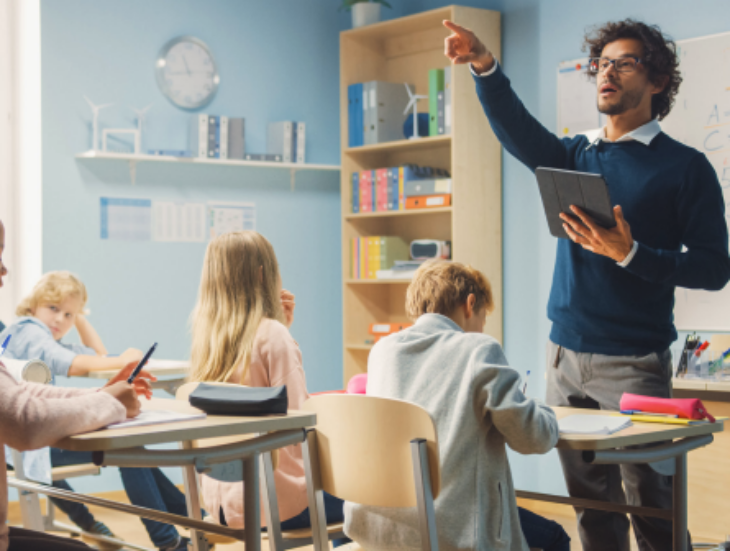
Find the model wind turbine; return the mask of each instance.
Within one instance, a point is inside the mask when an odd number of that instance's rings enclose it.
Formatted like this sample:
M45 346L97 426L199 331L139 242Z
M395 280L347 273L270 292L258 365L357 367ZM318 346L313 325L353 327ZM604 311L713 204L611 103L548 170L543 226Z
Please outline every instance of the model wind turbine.
M137 133L135 137L135 143L134 147L135 151L135 154L141 154L141 143L142 131L145 118L145 113L150 109L152 105L148 105L148 106L142 109L131 108L137 115Z
M89 98L84 95L83 97L87 102L91 108L93 116L92 129L93 132L92 137L92 151L98 151L99 136L98 127L98 119L99 111L104 108L111 106L112 104L95 105Z
M413 111L413 135L408 139L417 139L420 137L418 133L418 116L417 101L420 99L428 99L428 96L422 95L418 95L412 92L408 84L404 84L410 98L409 102L406 107L404 111L405 116L412 107Z

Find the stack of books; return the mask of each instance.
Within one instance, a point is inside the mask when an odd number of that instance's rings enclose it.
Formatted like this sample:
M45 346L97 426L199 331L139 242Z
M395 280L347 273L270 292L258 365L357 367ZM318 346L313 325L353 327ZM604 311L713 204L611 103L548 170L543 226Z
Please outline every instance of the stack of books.
M377 279L378 271L392 269L397 261L407 260L409 256L409 246L402 238L386 236L357 237L350 240L350 278L355 279Z
M388 269L381 269L376 272L376 279L394 279L411 280L415 274L416 271L425 260L399 260L394 262L392 268Z
M378 81L370 81L363 83L358 83L348 86L348 141L349 147L354 147L404 139L403 127L407 114L404 113L410 98L406 85L413 92L414 86L403 83L397 83Z
M351 212L360 213L403 210L407 209L451 206L452 186L448 171L443 169L413 165L352 172L351 199Z
M235 159L244 160L245 153L244 119L240 118L205 114L194 115L191 121L190 138L190 150L194 157L225 159Z

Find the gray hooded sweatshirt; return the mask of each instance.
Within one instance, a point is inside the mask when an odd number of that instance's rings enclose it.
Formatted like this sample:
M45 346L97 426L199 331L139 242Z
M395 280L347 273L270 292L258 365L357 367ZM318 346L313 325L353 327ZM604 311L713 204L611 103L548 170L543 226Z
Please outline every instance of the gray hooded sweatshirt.
M505 445L522 454L545 454L557 444L559 432L556 417L550 408L524 396L520 389L520 375L509 366L499 343L487 334L465 332L449 318L436 314L424 314L412 327L383 339L374 346L369 356L367 395L410 401L427 409L436 424L441 466L441 491L435 502L439 550L528 551L521 529ZM345 503L345 534L370 551L420 549L420 534L416 508L382 508Z

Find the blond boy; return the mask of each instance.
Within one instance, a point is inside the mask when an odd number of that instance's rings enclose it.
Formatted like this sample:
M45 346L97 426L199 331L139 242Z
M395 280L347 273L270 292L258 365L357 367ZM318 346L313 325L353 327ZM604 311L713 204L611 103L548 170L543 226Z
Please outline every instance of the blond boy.
M72 273L65 271L56 271L45 274L16 309L16 314L20 317L0 334L2 341L8 335L12 335L5 356L15 359L40 359L48 365L54 376L84 376L90 371L120 369L129 363L141 359L142 351L129 348L118 357L109 357L100 337L83 314L88 297L84 284ZM60 341L75 326L83 345L65 344Z
M407 291L405 312L415 323L412 327L379 341L369 355L367 394L413 402L426 408L437 425L442 479L441 492L435 503L440 550L482 550L527 551L528 545L550 551L568 551L570 540L559 525L517 507L505 445L522 454L547 453L558 441L558 424L551 409L523 395L518 372L509 367L499 342L483 333L486 316L494 309L490 284L480 272L457 262L429 261L419 268ZM347 503L345 533L365 548L375 551L421 548L416 509L378 508Z

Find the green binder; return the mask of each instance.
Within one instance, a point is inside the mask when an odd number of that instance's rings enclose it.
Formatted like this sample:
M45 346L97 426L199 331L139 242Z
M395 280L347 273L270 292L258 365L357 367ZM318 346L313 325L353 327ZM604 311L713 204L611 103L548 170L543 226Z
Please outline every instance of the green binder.
M429 135L434 136L438 135L438 93L444 91L444 69L431 69L429 72Z
M401 237L380 237L380 270L388 270L393 268L396 260L406 260L410 259L409 246Z

